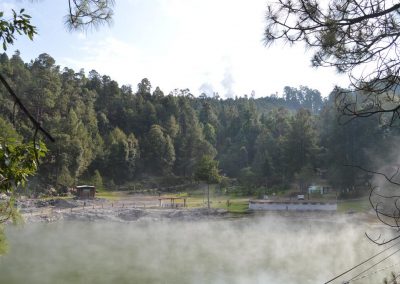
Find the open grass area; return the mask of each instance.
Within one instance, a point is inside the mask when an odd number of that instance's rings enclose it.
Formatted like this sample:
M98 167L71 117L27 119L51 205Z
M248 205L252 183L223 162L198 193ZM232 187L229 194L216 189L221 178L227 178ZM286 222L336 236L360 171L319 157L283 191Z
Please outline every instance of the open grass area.
M232 213L243 213L247 212L248 208L248 203L249 197L236 196L229 194L225 194L219 193L216 189L214 185L210 185L210 208L218 208L225 209ZM207 188L205 185L203 188L177 193L163 194L162 197L177 197L186 198L186 204L188 208L196 208L207 207ZM183 203L183 200L176 200L176 203ZM228 199L229 201L229 207L228 204Z
M231 194L225 194L218 192L215 186L210 185L210 208L219 208L224 209L231 213L245 213L248 211L249 197L238 196ZM191 191L187 194L188 198L188 207L207 207L207 190L205 186L203 189L199 189Z
M246 197L221 194L215 194L214 189L210 189L210 208L219 208L224 209L231 213L244 213L248 212L248 202L251 197L246 196ZM186 198L186 206L189 208L196 208L207 207L207 196L203 190L197 190L195 191L166 194L162 195L162 197L177 197ZM365 212L371 209L368 198L366 196L365 198L345 200L338 200L338 208L337 212L344 213L355 212ZM129 195L127 192L109 191L101 191L96 194L96 197L114 201L122 200ZM183 203L183 199L181 200L176 200L175 203ZM153 197L157 199L158 195Z
M242 196L233 191L233 193L225 190L221 190L213 185L210 185L210 207L224 209L231 213L248 213L249 199L255 198L253 196ZM186 201L186 206L189 208L207 208L207 186L205 185L196 189L183 189L181 192L167 193L162 194L161 197L166 198L183 198L181 199L175 199L173 203L183 205L185 197ZM100 190L96 193L96 197L112 201L120 201L129 200L129 202L145 202L154 204L150 206L158 206L158 202L159 195L156 193L142 193L138 194L133 191L114 191ZM342 213L348 213L352 212L356 213L369 211L371 207L367 196L362 198L343 200L338 200L337 203L338 207L337 212ZM336 199L336 194L331 194L322 195L316 194L310 195L310 200L315 201L331 201ZM60 199L67 199L72 197L56 197ZM42 198L45 199L54 199L55 197ZM164 203L169 203L167 199Z
M96 197L100 198L104 198L104 199L116 201L121 199L126 193L119 192L115 191L100 191L96 193Z
M231 213L246 213L248 210L248 200L252 197L234 196L236 195L218 193L215 188L212 184L210 187L210 208L219 208L224 209ZM187 191L183 191L179 193L172 193L162 194L161 197L166 198L186 198L186 206L189 208L198 208L207 207L207 189L205 186L204 188L193 190ZM127 191L106 191L102 190L96 193L96 197L114 201L120 201L127 197L134 198L134 193ZM154 195L148 194L151 196L158 202L159 195ZM179 199L174 201L176 205L185 202Z
M218 203L216 207L217 208L222 208L227 210L228 212L233 213L247 213L248 211L249 203L249 199L247 198L238 198L234 199L230 199L229 201L229 205L228 207L228 202L225 201L224 203Z
M342 213L355 212L365 212L371 209L371 206L367 197L363 197L365 198L346 200L338 200L338 209L337 211Z
M64 199L66 200L71 199L71 196L48 196L44 197L41 197L37 199L45 201L49 200L60 199Z
M224 195L219 196L214 196L210 197L210 208L219 208L224 209L231 213L247 213L249 201L248 203L249 198L239 197L235 197ZM187 206L190 208L207 207L207 197L199 196L191 196L187 200Z

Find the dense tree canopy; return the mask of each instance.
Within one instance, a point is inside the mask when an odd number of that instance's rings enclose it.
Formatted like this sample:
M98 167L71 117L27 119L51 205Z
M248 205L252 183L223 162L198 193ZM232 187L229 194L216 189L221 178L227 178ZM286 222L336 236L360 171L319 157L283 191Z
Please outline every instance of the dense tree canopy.
M61 111L54 118L57 123L61 121L67 124L67 130L58 124L58 136L61 140L53 150L52 158L58 157L57 166L51 167L56 159L51 159L45 166L50 174L47 177L49 182L57 186L69 186L76 181L73 177L82 174L87 168L100 148L97 143L91 144L90 140L93 139L98 142L99 134L90 130L97 130L97 125L93 127L96 120L86 121L80 121L73 109L67 108L62 103L69 103L68 91L74 89L72 99L75 92L85 93L85 89L76 90L78 86L67 84L66 94L60 94L63 78L73 80L74 72L66 70L65 76L60 76L59 67L54 65L54 59L46 54L42 54L30 67L30 72L26 72L26 67L19 57L19 51L13 59L8 61L7 55L3 54L1 59L0 80L4 88L1 92L2 112L2 116L10 116L13 126L0 118L0 194L8 193L9 197L0 202L0 224L10 219L16 222L14 199L15 190L25 185L29 176L33 176L38 169L39 159L44 157L47 149L43 143L37 140L38 130L54 143L54 138L41 126L42 121L48 120L52 109L59 107ZM68 0L68 13L66 17L66 23L70 29L84 29L89 26L97 26L105 22L110 22L113 13L112 8L114 2L110 0ZM0 38L3 50L14 43L17 34L27 36L31 41L37 32L36 28L31 22L31 16L22 9L18 12L10 10L12 17L8 19L7 11L0 11ZM2 227L0 225L0 255L6 251L6 243ZM87 114L93 114L93 99L87 101L83 100L81 104L88 104ZM30 81L15 93L16 82L25 80ZM27 92L28 97L23 104L17 93ZM72 158L66 154L65 148L70 148L77 156ZM23 116L16 120L16 105L23 112ZM24 134L22 138L16 134L14 129L17 125L21 127L20 132ZM82 127L82 123L92 122L92 127L86 128ZM26 124L20 120L27 117L33 125ZM13 105L12 115L6 113L10 105ZM6 74L13 81L11 86L7 79ZM134 138L130 140L130 145L135 143ZM101 179L96 170L97 180ZM32 140L31 144L22 140ZM65 119L66 111L70 117ZM19 77L13 77L10 72ZM33 134L31 129L32 125L34 129ZM64 145L64 151L60 150ZM33 76L36 80L31 80ZM60 101L61 105L56 104Z
M294 88L289 86L284 88L283 97L271 96L259 98L249 98L245 97L225 99L203 96L196 98L187 90L176 90L166 95L158 88L153 88L148 79L143 79L135 90L130 86L120 86L111 78L92 70L87 77L84 71L77 72L68 68L60 69L50 55L42 54L30 63L24 63L17 52L10 59L6 54L0 55L0 70L12 81L12 85L30 110L46 129L56 138L56 142L48 145L48 154L40 166L38 176L29 183L30 190L41 191L51 186L61 190L82 182L96 180L109 189L152 176L194 178L197 165L205 155L219 162L221 173L255 189L260 186L283 189L299 185L304 189L309 184L323 178L336 188L344 191L365 188L365 177L355 170L350 171L342 166L351 162L364 163L369 161L366 151L373 151L388 140L373 140L367 137L379 134L379 123L373 120L353 121L344 127L338 126L337 119L339 114L335 108L334 93L327 101L322 99L319 92L306 87ZM0 88L0 103L1 115L4 119L13 121L20 136L28 140L32 138L33 132L24 114L14 109L12 99ZM385 134L388 138L395 130L386 130Z
M378 146L383 141L393 139L393 136L371 127L371 118L378 118L378 124L382 126L400 126L400 105L399 94L400 78L399 49L400 5L397 1L375 0L371 1L367 0L354 1L350 0L331 0L325 5L319 1L281 0L267 6L265 37L266 45L281 39L292 44L302 41L306 47L315 50L311 61L315 67L323 66L334 67L339 71L347 73L351 80L350 89L335 88L334 101L340 112L339 120L347 125L341 128L334 126L331 130L336 133L323 142L333 146L332 152L326 152L327 156L341 152L329 171L329 181L336 186L342 186L336 183L356 183L355 168L350 168L343 173L343 169L334 165L338 162L364 170L364 176L373 173L386 177L385 181L398 186L398 167L396 173L384 173L375 169L374 165L364 166L367 160L358 146L369 148L373 147L367 137L375 137L373 145ZM379 218L387 225L398 228L398 194L388 193L377 193L372 187L370 198L371 203ZM349 123L355 118L365 118L361 123ZM390 157L390 150L383 154L380 150L379 157ZM327 109L324 115L337 116ZM362 145L355 142L363 136ZM396 130L387 130L393 134Z

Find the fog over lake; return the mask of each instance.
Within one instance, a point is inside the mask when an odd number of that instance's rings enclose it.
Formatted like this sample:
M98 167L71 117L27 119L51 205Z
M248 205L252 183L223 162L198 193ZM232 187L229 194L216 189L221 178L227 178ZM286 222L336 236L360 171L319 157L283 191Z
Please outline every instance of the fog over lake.
M368 229L366 225L347 222L343 220L335 222L333 217L323 215L317 218L289 218L264 216L234 220L222 220L189 222L177 221L143 221L126 223L100 222L64 222L45 224L41 223L7 228L6 232L10 245L9 254L0 257L0 283L286 283L322 283L383 249L367 240L363 233ZM382 283L383 278L399 267L394 266L353 283ZM400 259L395 255L368 272L373 272L381 268L396 264ZM365 266L334 283L350 279L369 266Z

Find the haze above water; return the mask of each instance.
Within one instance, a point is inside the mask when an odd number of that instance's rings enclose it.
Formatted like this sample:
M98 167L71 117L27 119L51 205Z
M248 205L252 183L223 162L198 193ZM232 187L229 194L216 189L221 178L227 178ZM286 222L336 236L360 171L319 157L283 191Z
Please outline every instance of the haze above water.
M251 219L190 222L162 222L106 223L102 222L84 223L65 222L49 224L29 224L19 227L7 227L7 234L10 244L10 251L7 255L0 257L0 283L286 283L322 283L383 249L374 245L364 237L366 226L347 223L343 221L333 222L331 216L326 223L323 218L315 219L297 219L260 217ZM390 269L373 274L374 278L368 277L353 283L382 283L382 279L399 267L395 266ZM369 272L384 266L396 264L400 259L396 255ZM349 278L333 283L341 283ZM357 275L357 271L350 275Z

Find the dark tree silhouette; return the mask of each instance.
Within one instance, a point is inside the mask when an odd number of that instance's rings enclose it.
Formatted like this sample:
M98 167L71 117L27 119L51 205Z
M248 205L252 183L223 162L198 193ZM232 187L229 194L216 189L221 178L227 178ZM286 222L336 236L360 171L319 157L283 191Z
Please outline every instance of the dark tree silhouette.
M400 5L397 1L373 0L345 0L339 1L333 0L325 7L317 0L279 0L278 2L268 5L267 10L265 34L265 43L269 45L281 39L291 44L303 42L306 47L315 51L312 60L312 65L316 67L324 66L335 67L338 72L348 74L351 82L350 90L336 89L337 103L344 116L355 117L366 117L378 114L382 124L393 125L399 117L400 103L398 97L398 89L400 81L399 47Z
M113 7L115 3L113 0L68 0L68 4L69 12L65 18L67 26L72 30L78 30L85 29L88 27L97 27L102 24L111 22L113 15Z

